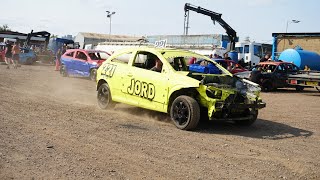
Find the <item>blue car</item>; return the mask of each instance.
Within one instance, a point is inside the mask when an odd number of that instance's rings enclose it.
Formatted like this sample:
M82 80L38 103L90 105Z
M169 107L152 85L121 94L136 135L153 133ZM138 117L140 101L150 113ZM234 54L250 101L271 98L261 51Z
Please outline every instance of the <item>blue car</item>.
M20 48L21 52L19 56L19 61L21 64L25 64L30 65L34 63L37 59L37 57L33 50L26 48Z
M102 63L110 56L110 54L106 52L98 50L92 50L74 49L70 49L72 50L68 50L61 56L61 60L60 73L63 76L70 76L87 77L94 81L96 80L96 74L97 70Z

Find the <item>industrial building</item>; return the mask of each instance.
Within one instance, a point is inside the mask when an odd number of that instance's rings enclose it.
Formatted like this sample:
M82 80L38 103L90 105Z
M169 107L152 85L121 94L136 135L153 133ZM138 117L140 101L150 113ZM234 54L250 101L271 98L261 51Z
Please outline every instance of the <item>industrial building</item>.
M80 48L83 49L85 48L85 45L90 45L95 46L102 42L132 42L139 41L137 40L144 38L141 36L136 36L118 35L100 34L96 33L80 32L75 36L74 42L75 42L79 43Z
M9 31L0 31L0 42L3 42L5 38L15 39L19 39L19 41L23 43L28 39L28 35L30 39L29 38L28 43L29 45L33 45L41 47L46 47L49 41L50 35L50 33L45 31L37 32L33 33L27 33L29 34L24 33Z
M292 49L296 47L297 47L320 54L320 32L317 32L313 33L272 33L273 41L272 59L278 59L279 54L283 51L287 49Z

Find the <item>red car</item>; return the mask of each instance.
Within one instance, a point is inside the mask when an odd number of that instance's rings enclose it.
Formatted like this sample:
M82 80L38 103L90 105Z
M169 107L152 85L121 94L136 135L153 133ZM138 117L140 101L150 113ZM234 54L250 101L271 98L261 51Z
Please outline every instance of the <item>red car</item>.
M60 72L62 76L69 76L67 75L76 76L88 77L92 80L96 80L96 72L99 67L110 55L110 54L104 51L96 50L70 49L72 50L67 50L61 57L61 65Z
M248 70L244 68L239 64L232 60L219 59L215 59L213 60L222 66L226 69L233 74L241 72L248 71Z

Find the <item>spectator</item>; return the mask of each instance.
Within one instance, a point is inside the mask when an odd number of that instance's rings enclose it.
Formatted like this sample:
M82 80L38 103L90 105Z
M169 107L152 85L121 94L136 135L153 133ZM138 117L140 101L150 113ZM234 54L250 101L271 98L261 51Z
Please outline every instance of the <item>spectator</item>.
M211 55L210 53L209 58L212 59L213 57L212 53Z
M225 53L224 55L224 59L227 60L232 60L228 55L228 53Z
M219 59L219 56L216 54L214 54L213 57L215 59Z
M194 57L190 58L190 59L188 63L190 65L191 64L195 64L197 60L195 57Z
M56 55L56 60L55 71L59 71L60 69L61 60L62 52L61 54L62 50L60 49L58 49Z
M10 69L10 65L12 56L12 45L10 41L8 41L6 42L5 57L5 61L7 65L7 69Z
M17 69L17 68L19 64L20 47L20 46L18 41L17 40L14 44L14 45L12 49L12 62L15 69Z
M260 59L260 62L264 62L269 61L267 60L271 57L270 54L266 54L263 58Z
M308 65L305 65L304 67L304 71L310 71L311 70Z

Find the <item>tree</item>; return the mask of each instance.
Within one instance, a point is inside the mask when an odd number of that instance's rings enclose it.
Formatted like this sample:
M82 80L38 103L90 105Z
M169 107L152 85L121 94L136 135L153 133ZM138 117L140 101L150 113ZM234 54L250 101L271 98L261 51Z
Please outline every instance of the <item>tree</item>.
M0 31L11 31L11 30L8 26L7 24L0 26Z

